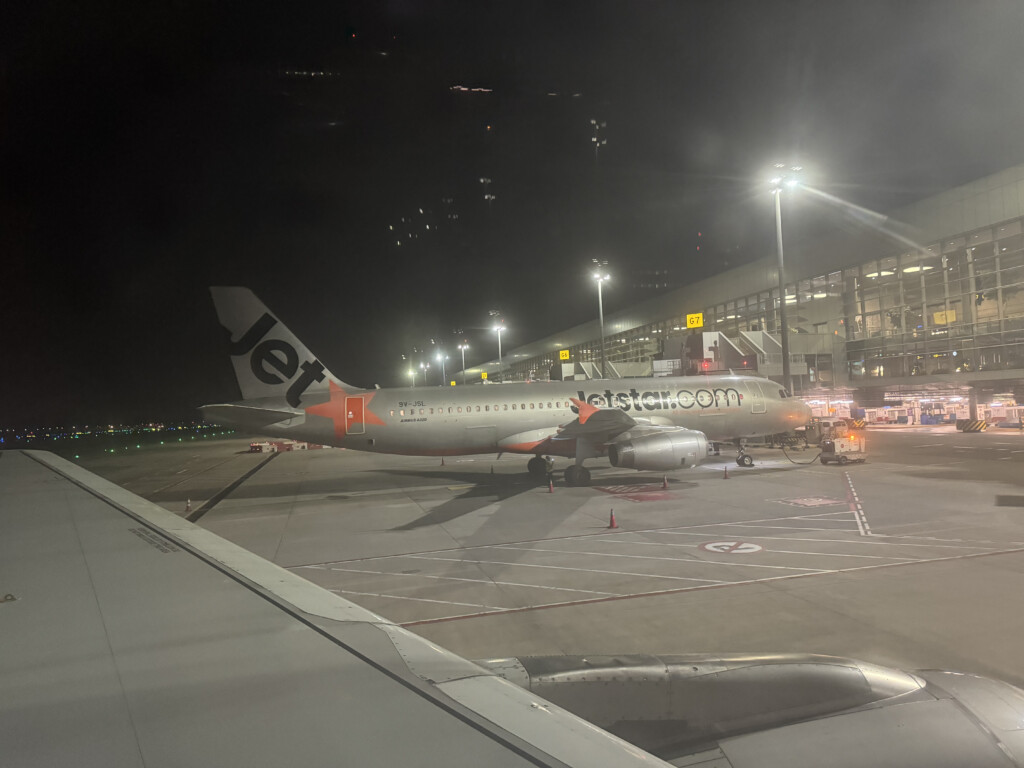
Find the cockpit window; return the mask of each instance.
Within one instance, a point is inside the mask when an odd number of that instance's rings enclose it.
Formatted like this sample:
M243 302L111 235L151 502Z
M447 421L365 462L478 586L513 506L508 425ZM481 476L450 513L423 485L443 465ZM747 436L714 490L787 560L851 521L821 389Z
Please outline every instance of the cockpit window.
M784 399L788 397L786 390L782 389L779 390L779 395L780 399Z

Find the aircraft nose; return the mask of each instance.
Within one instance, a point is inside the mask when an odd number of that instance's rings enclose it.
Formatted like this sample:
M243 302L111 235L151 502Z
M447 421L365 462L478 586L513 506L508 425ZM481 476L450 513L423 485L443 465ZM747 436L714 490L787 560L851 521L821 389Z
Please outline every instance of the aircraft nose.
M791 405L790 417L793 427L802 426L807 424L811 421L812 415L810 407L806 403L799 401L794 401Z

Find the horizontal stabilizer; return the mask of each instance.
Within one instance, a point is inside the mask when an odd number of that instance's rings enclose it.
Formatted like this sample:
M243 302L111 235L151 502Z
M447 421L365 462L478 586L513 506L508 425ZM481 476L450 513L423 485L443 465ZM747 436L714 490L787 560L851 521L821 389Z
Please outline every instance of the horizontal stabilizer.
M205 420L211 423L224 425L241 426L256 429L305 415L301 412L228 404L213 404L200 407L200 410Z

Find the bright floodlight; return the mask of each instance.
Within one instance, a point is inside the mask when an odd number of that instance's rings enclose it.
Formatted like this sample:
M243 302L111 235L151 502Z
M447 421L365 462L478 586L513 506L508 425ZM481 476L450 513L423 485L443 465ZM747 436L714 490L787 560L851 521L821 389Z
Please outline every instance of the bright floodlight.
M783 187L791 189L797 186L801 183L800 174L803 170L802 166L777 163L773 167L772 178L771 176L769 184L773 194L778 191Z

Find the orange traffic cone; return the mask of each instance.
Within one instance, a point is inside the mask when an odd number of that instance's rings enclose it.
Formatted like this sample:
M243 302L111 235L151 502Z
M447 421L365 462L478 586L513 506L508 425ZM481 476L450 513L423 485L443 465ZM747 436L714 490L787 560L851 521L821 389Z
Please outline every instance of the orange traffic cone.
M616 529L619 527L616 521L613 508L610 512L610 521L608 527L610 529Z
M549 493L554 493L553 480L549 478Z
M191 504L190 499L187 499L185 511L187 513L191 512Z
M668 486L667 475L664 475L663 478L662 489L668 489Z
M728 467L726 466L725 465L724 470L723 479L729 479Z

